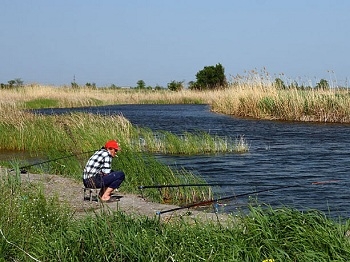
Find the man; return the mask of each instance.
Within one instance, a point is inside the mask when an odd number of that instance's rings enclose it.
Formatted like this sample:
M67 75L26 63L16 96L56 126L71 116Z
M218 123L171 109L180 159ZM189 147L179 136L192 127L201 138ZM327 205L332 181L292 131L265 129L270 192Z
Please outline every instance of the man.
M106 142L104 147L94 153L87 162L83 172L83 182L85 187L90 188L101 188L99 195L101 202L107 202L111 201L111 194L113 190L118 189L125 178L124 172L120 171L115 171L111 170L112 160L120 149L118 142L115 140L110 140Z

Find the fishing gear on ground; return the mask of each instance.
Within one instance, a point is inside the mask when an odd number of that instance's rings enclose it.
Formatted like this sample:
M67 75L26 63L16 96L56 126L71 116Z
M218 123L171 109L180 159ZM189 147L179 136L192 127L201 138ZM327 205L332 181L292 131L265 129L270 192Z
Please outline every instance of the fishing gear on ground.
M215 183L211 183L193 184L178 184L170 185L172 184L162 185L150 185L146 186L142 185L138 186L138 188L141 192L141 197L144 198L143 191L144 189L148 189L155 188L159 190L163 188L186 187L204 187L225 186L232 186L237 185L233 183L217 182Z
M203 206L211 204L218 204L219 201L224 201L237 198L240 197L251 195L265 192L272 191L289 188L294 187L299 187L308 186L306 185L308 184L303 185L299 184L294 184L292 185L288 185L271 188L253 191L251 192L235 195L220 198L189 204L184 206L162 211L158 211L157 210L156 215L166 214L164 213L172 212L184 209L187 209L199 206ZM329 181L324 181L312 182L308 185L321 185L340 182L340 180L327 180Z

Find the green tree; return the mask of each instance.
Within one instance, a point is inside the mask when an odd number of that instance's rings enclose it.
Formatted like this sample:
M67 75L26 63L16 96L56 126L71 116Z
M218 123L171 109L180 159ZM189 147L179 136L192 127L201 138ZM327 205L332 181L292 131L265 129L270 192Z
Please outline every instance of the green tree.
M139 80L138 82L137 80L137 84L136 88L139 89L145 89L146 87L145 81L141 80Z
M20 79L22 78L16 78L14 79L15 83L15 86L19 87L23 86L24 82Z
M179 91L183 89L183 81L180 82L178 81L173 80L173 81L167 84L168 89L172 91Z
M330 86L329 85L328 81L324 79L321 79L316 85L316 89L329 89Z
M12 88L23 87L24 83L21 79L22 78L16 78L12 80L9 80L7 83L9 84L5 84L1 83L1 89L8 89Z
M191 86L192 89L212 89L216 88L225 87L227 84L224 67L219 63L214 66L206 66L196 74L196 79L197 79L196 83Z

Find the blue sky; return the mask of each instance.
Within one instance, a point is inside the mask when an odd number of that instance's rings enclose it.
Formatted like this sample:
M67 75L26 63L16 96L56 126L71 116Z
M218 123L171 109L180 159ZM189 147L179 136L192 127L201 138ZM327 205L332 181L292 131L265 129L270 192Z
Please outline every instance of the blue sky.
M137 80L144 80L147 86L164 85L174 80L187 82L196 80L195 74L205 67L221 63L224 67L227 78L253 70L262 71L264 67L272 78L282 76L286 79L316 82L322 78L341 85L346 85L350 67L349 45L350 31L350 1L345 0L194 0L8 0L2 0L0 20L1 39L0 44L0 82L5 84L9 80L20 78L26 83L34 83L54 85L69 85L75 79L78 84L95 83L98 87L114 84L120 86L136 86Z

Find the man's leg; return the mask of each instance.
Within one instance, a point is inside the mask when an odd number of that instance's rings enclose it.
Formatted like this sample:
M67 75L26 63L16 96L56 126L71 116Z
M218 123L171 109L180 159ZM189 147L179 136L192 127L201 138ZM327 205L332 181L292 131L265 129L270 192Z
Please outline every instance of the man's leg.
M106 189L104 193L101 198L102 200L106 200L105 201L110 199L110 196L113 190L119 188L121 184L125 179L125 175L124 172L120 171L114 171L112 172L106 176L103 177L104 187L105 185Z

